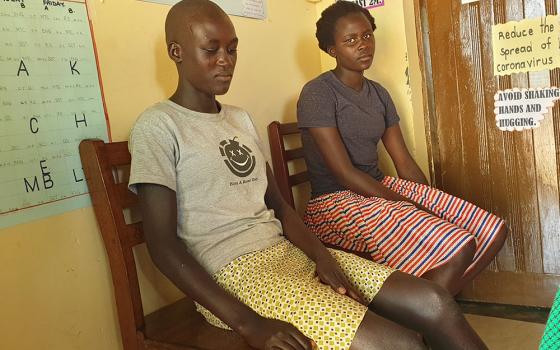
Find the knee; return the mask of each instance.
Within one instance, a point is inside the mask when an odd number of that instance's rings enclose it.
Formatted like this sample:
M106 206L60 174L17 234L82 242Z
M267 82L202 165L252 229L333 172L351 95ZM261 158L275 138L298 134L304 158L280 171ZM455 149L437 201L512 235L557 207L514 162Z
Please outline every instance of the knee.
M468 263L472 262L476 253L476 241L474 238L467 242L461 251L461 255L464 261L468 262Z
M454 257L450 259L449 264L456 267L456 268L460 268L464 271L472 262L476 253L476 240L472 239L464 245L461 249Z
M428 287L422 292L423 306L421 313L422 320L426 326L433 330L439 329L444 325L451 322L462 314L457 304L447 290L434 283L430 283Z
M408 332L402 333L397 335L398 339L395 339L395 341L388 344L386 348L396 349L417 350L428 350L427 346L424 342L422 335L418 333L414 332Z
M408 341L406 349L417 350L426 350L428 349L421 334L417 333L414 333L410 338Z

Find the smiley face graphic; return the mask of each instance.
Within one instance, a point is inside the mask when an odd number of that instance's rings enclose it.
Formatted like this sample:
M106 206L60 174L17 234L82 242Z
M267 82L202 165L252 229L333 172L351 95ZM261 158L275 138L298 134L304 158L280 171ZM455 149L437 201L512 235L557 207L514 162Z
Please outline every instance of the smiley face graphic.
M244 145L240 145L235 136L233 139L221 141L219 149L222 156L228 158L223 160L232 173L239 177L245 177L252 173L256 163L255 156L251 155L252 152L250 148Z

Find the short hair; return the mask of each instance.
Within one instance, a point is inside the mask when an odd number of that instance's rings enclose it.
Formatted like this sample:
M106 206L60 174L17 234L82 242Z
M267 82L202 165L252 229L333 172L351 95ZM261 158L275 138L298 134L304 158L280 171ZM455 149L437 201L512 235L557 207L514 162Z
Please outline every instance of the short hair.
M210 0L181 0L171 7L167 15L165 23L166 42L168 46L171 42L177 40L178 33L182 33L187 24L195 19L206 16L213 15L221 15L228 17L227 15L217 4Z
M328 47L334 45L334 34L336 23L340 18L352 13L362 13L367 18L371 25L374 32L376 28L375 20L368 10L350 1L341 1L339 0L327 8L321 13L321 17L316 23L316 36L320 49L326 52Z

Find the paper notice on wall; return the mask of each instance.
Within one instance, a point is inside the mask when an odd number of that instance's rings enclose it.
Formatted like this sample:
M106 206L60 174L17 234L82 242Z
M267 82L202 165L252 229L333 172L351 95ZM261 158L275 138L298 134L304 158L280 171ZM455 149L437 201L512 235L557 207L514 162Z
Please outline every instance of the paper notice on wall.
M268 0L211 0L218 5L227 13L231 15L259 19L265 19L267 15L266 4ZM169 5L173 5L179 2L181 0L139 0L142 1L162 4Z
M90 202L78 151L78 144L84 138L95 138L108 140L108 127L102 97L93 42L85 3L58 0L54 1L0 1L0 228L17 224L87 206Z
M385 1L383 0L336 0L339 1L348 1L353 2L359 5L364 8L369 9L380 7L385 5Z
M514 21L503 24L492 25L492 36L494 75L508 75L513 73L530 72L549 70L560 67L560 28L557 15L550 15L550 16L527 19L518 22Z
M548 113L549 108L553 107L555 101L560 98L560 88L554 87L546 87L548 88L526 89L514 89L497 92L494 97L495 101L495 107L494 111L496 119L496 124L499 129L503 131L518 131L535 128L540 125L540 121L544 119L544 114Z

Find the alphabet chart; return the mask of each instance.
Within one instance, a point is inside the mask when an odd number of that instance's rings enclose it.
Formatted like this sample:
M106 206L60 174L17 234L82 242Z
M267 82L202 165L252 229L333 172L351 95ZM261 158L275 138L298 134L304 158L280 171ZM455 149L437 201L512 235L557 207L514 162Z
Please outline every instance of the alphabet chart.
M96 138L108 141L108 126L102 97L92 36L85 3L73 1L27 0L0 0L0 228L90 205L88 191L81 164L78 149L79 141L88 138Z

